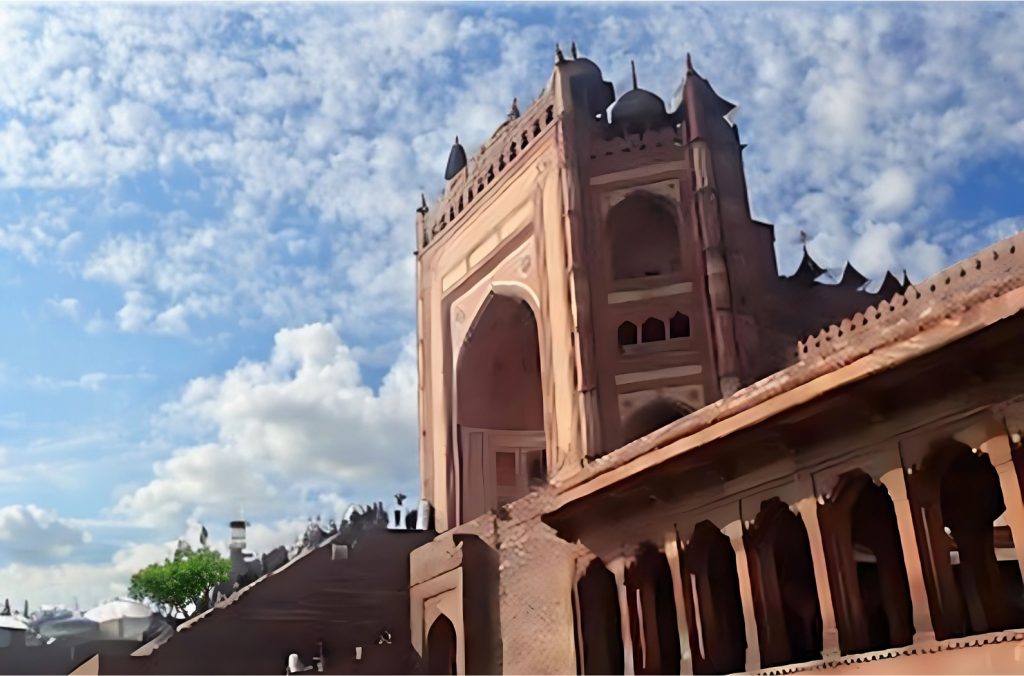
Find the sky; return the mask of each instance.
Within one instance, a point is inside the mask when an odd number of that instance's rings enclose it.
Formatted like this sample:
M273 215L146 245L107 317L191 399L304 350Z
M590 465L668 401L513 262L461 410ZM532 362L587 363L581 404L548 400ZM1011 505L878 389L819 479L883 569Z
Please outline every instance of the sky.
M227 540L227 521L245 514L254 551L294 542L310 516L338 517L351 502L388 501L398 490L418 499L414 290L415 211L421 191L436 199L453 136L477 149L504 118L514 97L529 103L549 80L556 41L596 61L621 95L629 88L629 59L636 59L640 85L670 101L683 76L686 52L721 95L737 104L753 217L775 224L779 272L790 275L799 263L801 230L813 257L836 274L849 259L877 285L888 268L916 281L1024 226L1024 5L885 4L449 4L4 5L0 11L0 594L17 606L55 603L89 605L122 593L132 572L169 554L177 538L206 526L219 547Z

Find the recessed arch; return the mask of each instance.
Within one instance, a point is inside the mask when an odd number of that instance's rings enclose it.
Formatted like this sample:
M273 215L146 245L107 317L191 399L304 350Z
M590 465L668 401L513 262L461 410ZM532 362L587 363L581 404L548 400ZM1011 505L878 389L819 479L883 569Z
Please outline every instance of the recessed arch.
M457 362L455 377L455 425L460 521L464 522L525 494L533 483L546 481L547 463L544 436L545 427L539 334L534 307L521 297L492 292L482 303L467 332Z
M690 322L689 317L681 312L677 312L669 319L669 338L676 338L689 337L691 333Z
M629 345L635 345L638 341L638 328L633 322L625 321L618 326L618 345L622 347Z
M457 664L457 635L454 625L446 615L440 614L431 625L427 635L427 663L430 674L454 675L458 673Z
M695 526L692 536L683 553L681 566L683 595L685 603L693 669L695 674L716 674L742 672L745 666L746 639L742 604L734 550L728 537L709 521L702 521Z
M664 199L643 191L636 191L612 207L607 216L613 279L619 280L671 274L681 269L681 252L678 223L670 204Z
M692 409L678 402L663 397L659 397L641 406L624 419L622 426L622 433L623 443L628 443L653 432L691 413Z
M588 566L584 574L577 583L575 590L577 602L574 606L577 644L578 672L588 674L621 674L624 670L624 650L622 640L618 593L615 577L599 559L594 559Z
M820 659L822 648L822 621L807 531L800 517L796 516L787 505L776 497L763 502L752 526L744 535L752 584L760 654L763 668Z
M909 586L894 506L886 488L876 484L862 470L852 470L841 475L831 497L818 509L841 648L843 654L873 651L906 645L912 641L914 630Z
M681 655L671 572L666 556L650 543L643 543L638 550L635 563L625 570L625 582L630 631L632 640L634 674L679 674Z

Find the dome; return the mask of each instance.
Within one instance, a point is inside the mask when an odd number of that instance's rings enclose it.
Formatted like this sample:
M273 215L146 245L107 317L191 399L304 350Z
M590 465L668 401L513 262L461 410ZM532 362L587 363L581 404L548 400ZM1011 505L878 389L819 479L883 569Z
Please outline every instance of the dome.
M464 148L459 142L457 136L450 152L445 173L445 180L450 180L454 177L467 166L467 157Z
M660 97L646 90L637 88L628 92L617 101L612 108L610 121L612 125L627 133L639 133L671 125L671 120L666 111L664 102Z
M598 65L589 59L583 57L558 62L556 67L562 74L563 78L570 83L573 100L580 104L592 115L603 114L614 101L614 89L611 83L605 81L602 73Z

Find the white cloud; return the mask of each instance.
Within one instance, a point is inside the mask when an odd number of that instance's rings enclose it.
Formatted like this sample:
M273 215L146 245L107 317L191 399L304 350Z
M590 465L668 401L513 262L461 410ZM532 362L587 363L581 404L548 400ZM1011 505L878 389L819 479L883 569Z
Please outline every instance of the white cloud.
M57 516L55 512L30 504L0 507L0 555L10 561L21 563L42 563L67 558L79 547L89 542L92 538L88 532L75 527Z
M267 361L243 361L222 376L192 380L179 400L165 410L180 428L213 430L213 440L178 448L170 457L154 466L154 479L120 498L115 511L146 525L167 525L189 516L229 515L244 507L247 514L266 515L295 503L296 491L329 491L342 484L365 499L380 486L408 487L416 473L416 366L410 340L375 392L364 384L352 354L331 325L314 324L277 332L272 353Z
M74 319L78 319L81 307L78 299L71 297L57 299L50 299L47 301L51 308L58 314Z
M888 217L899 216L914 204L916 195L916 187L913 179L905 170L898 168L888 168L866 188L864 194L866 205L866 214L873 217Z

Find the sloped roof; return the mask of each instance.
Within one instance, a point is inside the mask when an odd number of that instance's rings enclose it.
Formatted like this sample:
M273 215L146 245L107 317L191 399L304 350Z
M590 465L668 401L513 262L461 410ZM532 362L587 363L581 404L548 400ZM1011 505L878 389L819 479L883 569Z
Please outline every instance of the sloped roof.
M1024 233L1018 233L949 267L933 276L796 344L798 362L654 432L587 464L578 472L554 483L559 495L556 508L563 507L647 467L754 424L850 382L893 367L985 328L1024 309ZM872 361L821 383L816 380L872 356ZM894 345L912 343L913 349L886 350Z

